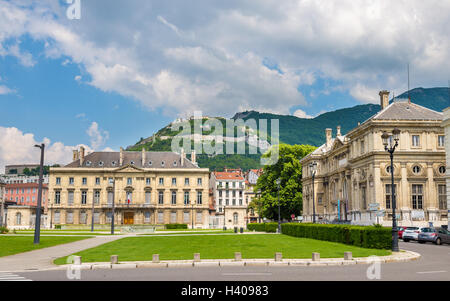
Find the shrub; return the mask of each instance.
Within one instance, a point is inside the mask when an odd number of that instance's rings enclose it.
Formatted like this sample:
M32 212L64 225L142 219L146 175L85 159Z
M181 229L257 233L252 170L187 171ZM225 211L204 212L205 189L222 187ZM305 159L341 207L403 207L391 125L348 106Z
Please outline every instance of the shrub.
M0 234L5 234L9 232L9 228L8 230L7 228L2 226L1 228L0 226Z
M306 223L304 224L292 223L282 224L282 233L286 235L328 241L352 245L360 247L376 249L390 249L391 247L392 236L391 229L377 226L361 226L339 225L330 225L314 224Z
M55 230L61 230L61 225L55 225Z
M188 225L186 224L167 224L166 227L166 229L188 229Z
M274 233L277 231L278 225L277 223L253 223L247 225L248 230L252 231L254 230L258 232L265 232Z

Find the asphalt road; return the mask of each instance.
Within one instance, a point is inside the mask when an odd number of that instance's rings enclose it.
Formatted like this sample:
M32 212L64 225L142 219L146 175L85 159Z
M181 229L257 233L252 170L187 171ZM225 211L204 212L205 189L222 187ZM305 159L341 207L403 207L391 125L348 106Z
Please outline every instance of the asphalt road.
M408 243L400 242L400 248L420 253L422 257L415 261L399 263L388 263L379 265L379 269L373 266L369 272L370 280L367 275L370 265L332 266L324 267L296 267L292 266L280 267L204 267L131 269L123 270L82 270L80 280L69 280L66 271L51 271L14 273L12 277L19 277L24 280L45 281L349 281L401 281L431 281L450 280L450 245L437 246L429 243L424 245L413 242Z

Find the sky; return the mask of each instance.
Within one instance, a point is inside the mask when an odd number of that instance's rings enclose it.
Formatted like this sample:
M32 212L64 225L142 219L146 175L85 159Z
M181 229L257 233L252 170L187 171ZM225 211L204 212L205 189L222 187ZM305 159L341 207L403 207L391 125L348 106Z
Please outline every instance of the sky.
M208 116L232 117L237 111L253 110L312 118L325 112L360 104L379 103L378 90L388 90L398 95L407 90L407 64L410 65L411 87L446 87L450 76L450 1L434 0L360 0L252 0L192 0L147 1L137 0L16 0L12 1L0 0L0 174L5 164L35 163L39 161L39 149L32 147L37 143L46 143L46 164L65 164L71 161L73 149L83 145L89 151L109 151L135 144L141 137L146 138L178 117L187 117L197 110Z

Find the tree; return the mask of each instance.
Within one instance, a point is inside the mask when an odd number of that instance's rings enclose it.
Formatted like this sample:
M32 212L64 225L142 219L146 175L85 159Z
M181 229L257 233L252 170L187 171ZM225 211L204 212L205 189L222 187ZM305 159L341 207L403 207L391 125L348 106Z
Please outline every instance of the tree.
M289 219L292 214L297 216L302 214L302 168L299 160L301 159L316 149L316 147L308 145L294 145L280 144L271 148L263 157L269 158L272 152L279 151L279 158L276 164L272 165L265 165L263 174L258 179L255 189L255 193L261 189L261 195L260 199L255 199L255 208L262 206L262 216L274 220L278 220L278 201L276 180L280 177L281 181L279 194L280 200L281 219Z

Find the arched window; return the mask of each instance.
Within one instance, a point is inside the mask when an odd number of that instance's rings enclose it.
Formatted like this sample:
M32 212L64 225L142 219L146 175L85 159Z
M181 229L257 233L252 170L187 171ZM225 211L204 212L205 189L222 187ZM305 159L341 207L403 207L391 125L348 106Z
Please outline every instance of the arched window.
M236 225L238 224L238 213L234 213L233 216L233 224Z

